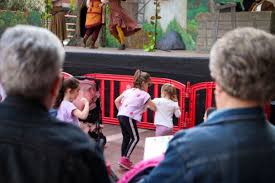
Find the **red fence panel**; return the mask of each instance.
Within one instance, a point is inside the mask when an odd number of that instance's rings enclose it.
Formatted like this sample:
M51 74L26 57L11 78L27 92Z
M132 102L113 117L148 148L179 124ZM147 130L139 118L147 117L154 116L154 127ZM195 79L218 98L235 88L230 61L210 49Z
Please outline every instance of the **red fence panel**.
M188 128L192 127L196 125L196 107L197 101L196 96L197 98L197 92L201 90L206 90L205 106L205 110L208 108L213 106L213 94L215 87L215 83L213 82L204 82L196 84L195 84L191 86L188 83L188 90L190 94L189 107L188 127Z
M116 118L116 111L114 103L115 98L120 94L126 89L132 86L133 80L133 76L123 75L101 74L86 74L85 76L93 78L100 81L100 90L102 106L102 112L103 116L102 118L105 123L112 124L118 124L118 120ZM174 80L163 78L156 78L152 77L151 80L154 88L152 92L149 92L152 98L160 97L159 93L159 87L164 84L167 83L173 84L177 89L179 98L179 104L181 108L182 112L182 116L178 120L178 124L174 126L174 131L176 131L188 127L185 123L185 107L184 109L185 101L185 86L181 83ZM153 120L148 120L148 111L143 114L142 122L137 125L141 128L152 129L156 128L154 127ZM110 83L109 84L110 93L105 93L107 92L106 88L108 88L106 82ZM106 111L109 111L109 115L106 115ZM115 87L116 83L118 84L118 87ZM118 92L115 91L118 90ZM108 102L107 100L108 97Z
M205 104L205 109L206 111L209 107L213 107L215 106L213 97L214 95L215 86L215 82L201 82L203 83L198 83L191 86L190 85L188 82L187 87L187 91L191 92L190 93L189 108L189 117L186 117L186 120L188 124L188 128L195 126L197 121L196 117L197 115L196 104L197 106L197 101L196 96L197 98L197 92L201 90L205 90L206 91ZM271 109L270 111L270 106L269 104L264 107L264 108L267 119L271 119L270 118Z
M198 112L195 106L200 102L204 103L204 109L215 106L213 95L214 97L215 83L213 82L204 82L195 84L191 86L188 81L187 86L177 81L165 78L158 78L152 77L151 79L153 86L153 90L152 88L148 91L152 98L160 97L160 89L163 84L168 83L172 84L176 87L179 101L179 105L181 109L182 115L177 121L177 125L174 125L174 132L182 129L194 127L196 125ZM102 118L104 123L119 125L116 115L117 111L114 102L115 98L125 90L132 87L133 80L133 76L123 75L101 74L94 73L96 74L89 74L83 75L100 81L100 92L102 108ZM151 129L155 129L153 122L153 118L149 119L148 110L143 115L142 122L138 123L138 127L142 128ZM198 92L205 90L205 101L197 101ZM265 112L269 120L270 118L270 105L265 105ZM62 73L65 79L72 76L71 74L64 72ZM186 102L190 103L186 106ZM109 114L106 113L109 112Z

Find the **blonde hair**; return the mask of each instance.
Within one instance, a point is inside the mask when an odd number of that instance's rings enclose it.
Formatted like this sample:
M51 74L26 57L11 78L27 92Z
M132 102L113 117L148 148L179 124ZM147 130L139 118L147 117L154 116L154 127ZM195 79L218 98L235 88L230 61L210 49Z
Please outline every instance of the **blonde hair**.
M150 82L151 81L150 76L150 74L146 72L144 72L140 70L136 70L135 74L134 75L134 79L133 84L135 89L136 88L143 89L143 84L146 83Z
M165 84L161 87L161 93L166 93L164 94L168 95L169 99L170 99L175 102L176 102L178 101L177 96L177 92L175 86L171 84L167 83Z

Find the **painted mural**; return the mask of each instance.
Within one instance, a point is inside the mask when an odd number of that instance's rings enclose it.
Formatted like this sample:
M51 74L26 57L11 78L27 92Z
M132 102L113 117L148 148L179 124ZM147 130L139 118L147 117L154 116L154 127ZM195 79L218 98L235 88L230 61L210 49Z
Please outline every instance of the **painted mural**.
M196 18L196 16L200 14L201 13L209 12L209 0L188 0L188 4L187 9L188 9L187 14L187 24L186 33L190 35L192 38L192 42L194 42L196 43L197 34L197 30L198 24ZM242 0L214 0L215 3L226 3L233 2L238 3L238 2L242 3ZM187 46L187 48L195 49L196 48L196 44L193 46ZM187 44L189 44L188 42Z
M197 29L198 25L196 18L197 14L208 12L209 0L183 0L170 0L168 1L161 1L161 8L160 13L162 17L157 27L157 41L161 38L168 32L173 30L177 32L181 35L183 41L184 41L187 50L196 50ZM145 19L147 20L143 25L143 30L146 32L150 32L154 30L154 26L149 23L150 19L150 16L154 14L153 0L150 5L150 2L145 10ZM116 47L118 44L107 31L107 46L112 47ZM216 3L238 2L241 0L215 0ZM180 2L181 6L178 6ZM172 8L175 11L171 11Z

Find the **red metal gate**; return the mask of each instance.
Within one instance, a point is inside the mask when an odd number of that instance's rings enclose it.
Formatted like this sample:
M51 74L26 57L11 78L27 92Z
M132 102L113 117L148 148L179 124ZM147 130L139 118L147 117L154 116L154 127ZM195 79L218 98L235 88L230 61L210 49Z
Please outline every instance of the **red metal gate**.
M181 109L182 115L176 122L174 126L174 131L177 131L181 129L190 128L195 126L199 122L196 118L198 114L196 107L196 105L200 102L204 104L204 109L214 106L214 97L215 82L204 82L191 85L188 81L187 86L177 81L169 79L163 78L158 78L152 77L151 79L153 86L148 92L152 98L160 97L160 89L163 84L168 83L172 84L176 87L179 101L179 105ZM104 123L118 125L118 121L116 117L117 110L116 110L114 102L115 98L120 94L126 89L132 86L133 80L133 76L124 75L102 74L95 73L83 75L97 80L100 82L100 91L102 110L102 118ZM143 128L150 129L154 129L155 127L153 123L153 116L152 112L148 111L143 114L142 122L138 123L138 127ZM205 101L197 101L197 96L199 91L205 91ZM270 118L270 105L266 105L265 110L268 118ZM71 76L70 74L64 73L65 78ZM151 115L147 114L151 113Z
M196 113L197 95L198 91L204 90L206 91L205 104L205 110L210 107L214 106L213 103L213 96L215 87L215 83L213 82L204 82L195 84L191 86L190 85L189 81L187 84L187 96L189 96L190 97L189 102L189 116L186 120L188 121L188 128L192 127L196 125Z
M133 82L133 76L123 75L99 74L87 74L84 76L93 78L100 81L100 90L102 106L102 112L103 116L102 118L105 123L112 124L118 124L118 121L116 117L116 111L114 103L115 98L124 91L127 87L131 87ZM174 80L163 78L157 78L151 77L151 81L153 85L153 91L147 91L153 98L160 97L160 88L163 84L168 83L173 84L176 88L178 92L179 100L179 105L182 112L182 116L178 119L177 123L174 127L174 131L177 131L183 128L186 128L185 119L185 107L184 109L185 103L185 96L186 86L181 83ZM142 122L138 124L138 127L143 128L150 129L154 129L155 127L153 123L153 120L148 118L148 111L143 114ZM106 88L111 92L106 93ZM106 111L109 111L109 114L106 114Z

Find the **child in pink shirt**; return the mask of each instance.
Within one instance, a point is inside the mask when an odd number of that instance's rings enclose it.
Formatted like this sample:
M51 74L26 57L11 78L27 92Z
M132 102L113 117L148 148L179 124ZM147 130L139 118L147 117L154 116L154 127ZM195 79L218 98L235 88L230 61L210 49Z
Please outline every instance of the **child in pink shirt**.
M146 91L150 83L150 76L148 73L138 70L135 72L133 84L134 87L126 90L115 100L115 104L118 110L118 114L117 116L119 121L123 136L121 157L118 164L126 169L132 169L132 163L129 158L139 140L139 135L137 127L137 122L141 122L142 114L148 105L154 109L154 105L151 100L150 95Z
M87 118L89 110L89 103L87 99L86 98L82 98L81 100L84 104L84 108L82 111L80 110L72 103L77 97L80 89L78 80L72 77L71 78L65 79L63 82L62 87L55 106L58 110L57 111L57 119L66 122L73 124L79 127L79 119L83 119L83 120Z

